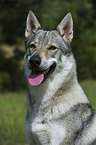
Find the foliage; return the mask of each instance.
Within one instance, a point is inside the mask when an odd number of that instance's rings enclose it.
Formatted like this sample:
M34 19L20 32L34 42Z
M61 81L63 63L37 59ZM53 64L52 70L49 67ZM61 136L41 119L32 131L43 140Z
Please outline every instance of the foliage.
M80 79L89 78L96 78L96 71L95 67L96 61L96 12L96 4L95 0L79 0L81 1L73 0L42 0L13 0L15 1L9 0L1 0L0 3L0 42L1 44L5 44L12 45L16 45L18 44L17 48L10 49L10 54L14 49L14 56L11 56L7 58L4 56L6 55L2 48L2 46L0 46L0 76L2 76L0 82L2 85L1 87L0 85L0 89L4 88L5 90L4 86L8 85L8 88L13 89L21 87L24 87L23 70L20 69L20 63L21 59L23 59L24 50L20 50L19 45L20 45L24 46L24 35L26 18L29 10L32 9L35 14L40 22L40 23L45 30L51 30L55 28L56 28L59 23L68 12L71 12L72 14L73 19L74 23L74 38L72 44L73 53L74 53L77 63L77 67L78 75ZM5 76L6 80L3 79ZM23 45L22 44L23 41Z
M1 70L2 70L0 74L0 89L1 91L10 90L15 90L20 89L21 85L23 89L25 87L25 83L23 69L23 63L22 59L24 55L24 51L21 50L20 47L16 46L12 47L15 48L11 50L9 46L9 49L12 51L9 51L9 55L8 56L8 52L7 50L7 54L6 56L6 51L2 50L2 47L0 50L1 54L0 52L0 62L1 60L0 66ZM7 48L8 50L8 45ZM11 52L11 56L10 54Z

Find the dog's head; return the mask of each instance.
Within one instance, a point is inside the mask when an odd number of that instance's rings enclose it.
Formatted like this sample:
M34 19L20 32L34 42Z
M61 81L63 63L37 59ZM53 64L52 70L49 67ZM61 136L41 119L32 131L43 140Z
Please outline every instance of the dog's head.
M50 31L44 31L32 11L30 11L27 18L27 22L26 26L25 35L26 39L25 40L25 46L26 50L25 59L27 61L28 69L27 71L29 84L32 86L37 86L44 82L45 80L53 74L57 67L58 70L58 68L62 62L62 55L66 57L68 57L72 54L71 53L70 43L73 37L73 23L72 18L70 13L67 14L58 26L57 29L58 30Z

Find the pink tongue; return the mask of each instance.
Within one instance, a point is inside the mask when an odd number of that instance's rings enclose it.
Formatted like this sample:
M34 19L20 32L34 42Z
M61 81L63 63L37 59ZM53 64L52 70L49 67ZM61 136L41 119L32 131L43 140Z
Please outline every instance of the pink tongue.
M30 85L33 86L37 86L41 84L41 83L44 79L44 74L40 74L30 73L28 80Z

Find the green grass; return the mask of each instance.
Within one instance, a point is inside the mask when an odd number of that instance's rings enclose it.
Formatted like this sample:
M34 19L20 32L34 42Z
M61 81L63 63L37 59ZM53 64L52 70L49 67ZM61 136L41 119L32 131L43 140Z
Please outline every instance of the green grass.
M26 108L25 103L26 105L26 100L27 92L23 92L15 93L8 92L6 93L0 93L0 145L23 145L27 144L25 138L25 122L26 112Z
M91 103L92 107L96 110L96 80L85 80L81 82L80 83L84 91L88 98Z
M26 100L27 92L23 91L19 92L17 92L11 93L13 92L0 93L0 145L27 145L27 143L25 139L25 127L26 109ZM80 83L89 99L90 100L93 107L94 108L96 109L96 81L92 80L81 81Z

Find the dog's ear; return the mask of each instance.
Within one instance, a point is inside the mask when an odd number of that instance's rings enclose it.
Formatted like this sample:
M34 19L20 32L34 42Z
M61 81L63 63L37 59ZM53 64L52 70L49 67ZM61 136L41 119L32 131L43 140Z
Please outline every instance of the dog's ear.
M37 29L41 28L41 26L38 21L36 17L32 11L30 10L28 15L27 18L26 24L25 35L26 38L31 35L35 33Z
M72 13L68 13L63 19L57 27L57 31L59 31L61 36L62 36L65 41L71 42L73 37L73 22L71 14Z

